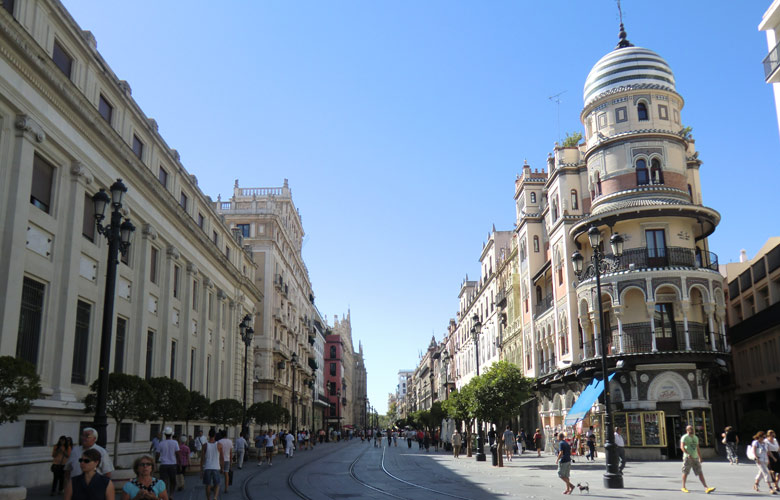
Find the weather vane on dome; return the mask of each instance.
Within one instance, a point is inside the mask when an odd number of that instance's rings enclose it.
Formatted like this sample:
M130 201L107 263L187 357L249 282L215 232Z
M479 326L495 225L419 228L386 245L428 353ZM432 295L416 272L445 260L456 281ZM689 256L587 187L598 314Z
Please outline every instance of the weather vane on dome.
M619 40L618 45L617 43L616 49L621 48L631 47L633 46L627 38L627 34L624 28L622 16L622 11L621 4L620 0L616 0L619 14L620 25Z

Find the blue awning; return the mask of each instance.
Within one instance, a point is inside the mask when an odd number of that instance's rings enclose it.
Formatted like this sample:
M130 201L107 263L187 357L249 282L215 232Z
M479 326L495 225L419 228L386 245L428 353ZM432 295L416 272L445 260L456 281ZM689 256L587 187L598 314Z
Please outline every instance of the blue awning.
M604 389L604 385L602 380L595 378L590 385L583 390L577 400L571 408L564 420L564 424L568 426L573 426L580 420L584 419L585 415L589 412L594 403L600 396ZM610 382L615 374L613 373L608 376Z

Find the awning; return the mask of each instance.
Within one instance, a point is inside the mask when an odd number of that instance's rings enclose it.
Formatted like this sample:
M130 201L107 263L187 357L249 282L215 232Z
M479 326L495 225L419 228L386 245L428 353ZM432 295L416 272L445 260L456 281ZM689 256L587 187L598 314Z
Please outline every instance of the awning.
M564 424L568 426L573 426L580 420L584 419L585 415L589 412L594 403L600 396L604 389L604 385L602 380L595 378L590 385L582 392L577 400L571 408L564 420ZM612 380L614 373L609 375L609 380Z

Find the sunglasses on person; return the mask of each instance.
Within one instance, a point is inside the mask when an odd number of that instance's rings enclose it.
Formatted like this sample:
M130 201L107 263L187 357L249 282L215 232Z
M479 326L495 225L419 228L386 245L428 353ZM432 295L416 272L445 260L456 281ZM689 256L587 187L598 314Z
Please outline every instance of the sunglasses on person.
M146 462L142 462L138 464L140 465L139 466L143 467L147 466L151 467L154 465L151 463Z
M77 462L82 463L89 463L93 462L93 460L86 458L81 458L77 460L79 461Z

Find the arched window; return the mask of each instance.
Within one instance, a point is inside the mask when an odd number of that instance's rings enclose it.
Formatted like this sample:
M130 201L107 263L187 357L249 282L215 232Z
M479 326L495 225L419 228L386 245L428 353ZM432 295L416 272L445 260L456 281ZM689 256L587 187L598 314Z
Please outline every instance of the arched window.
M573 210L577 210L578 208L578 199L577 190L572 188L571 193L571 206Z
M637 106L638 120L641 121L646 121L649 119L648 110L646 105L644 102L640 102Z
M534 252L538 253L540 248L539 245L539 240L538 236L534 236L533 238L533 242Z
M535 203L537 202L536 197L536 193L531 191L530 196L531 203Z
M597 196L601 196L602 194L602 186L599 172L596 172L596 190L595 195Z
M637 185L645 185L649 183L648 172L647 167L646 160L642 159L638 159L636 162L636 173Z
M552 206L552 214L553 222L557 220L559 215L558 210L558 200L557 196L553 199Z
M657 159L653 159L651 162L651 170L650 172L653 185L654 184L664 184L663 176L663 172L661 168L661 162Z

